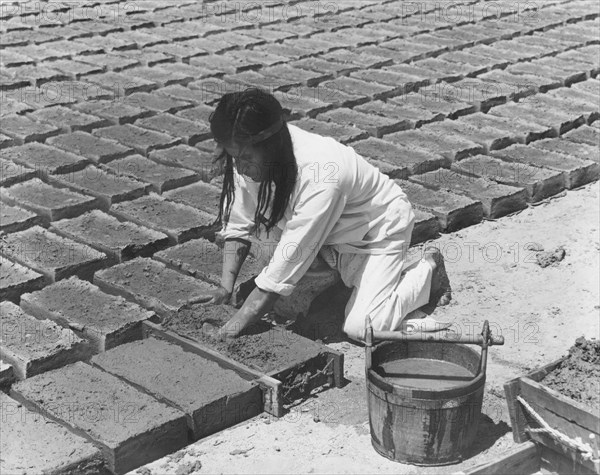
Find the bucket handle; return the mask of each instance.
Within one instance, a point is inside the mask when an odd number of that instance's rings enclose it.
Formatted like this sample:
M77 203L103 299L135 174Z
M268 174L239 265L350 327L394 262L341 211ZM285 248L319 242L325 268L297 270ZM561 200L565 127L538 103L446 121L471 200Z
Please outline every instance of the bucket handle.
M408 341L431 342L439 342L469 344L476 344L481 346L481 355L478 369L474 377L478 377L481 373L485 375L487 366L488 347L494 345L504 345L504 337L500 336L496 337L491 334L488 320L484 321L481 333L477 335L467 336L458 335L452 332L419 332L408 334L402 332L384 331L373 331L371 318L367 314L365 329L365 360L366 372L372 368L372 349L375 341Z

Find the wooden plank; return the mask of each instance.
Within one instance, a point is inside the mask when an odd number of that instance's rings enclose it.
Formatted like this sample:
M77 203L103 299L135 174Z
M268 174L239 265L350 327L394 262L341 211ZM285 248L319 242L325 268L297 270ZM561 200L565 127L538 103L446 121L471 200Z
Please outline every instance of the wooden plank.
M559 427L555 428L559 430L568 430L572 424L576 424L599 437L600 437L600 418L589 409L583 405L565 396L550 388L528 378L522 378L521 385L521 390L522 396L527 402L536 404L562 417L566 422ZM578 434L566 434L574 438Z
M527 426L527 420L525 417L522 406L516 398L521 394L521 378L516 378L505 383L504 388L513 435L514 442L521 443L528 441L529 440L529 436L525 430Z
M562 475L566 474L573 475L594 475L599 473L599 472L586 466L583 466L562 454L555 451L548 447L542 446L540 449L540 468L543 474L553 474Z
M564 361L567 357L563 357L539 368L523 376L528 377L534 381L539 382L543 379Z
M164 330L161 326L144 320L143 325L144 339L152 336L173 343L177 344L187 351L197 354L209 360L214 361L225 368L232 370L248 381L255 381L260 385L263 395L264 411L279 418L283 415L283 403L281 397L281 382L271 377L244 365L213 350L202 345L197 341L188 339L168 330Z
M539 449L534 442L530 441L519 445L503 453L492 460L478 465L460 472L456 472L452 475L502 475L509 474L530 475L536 473L540 468L540 462Z

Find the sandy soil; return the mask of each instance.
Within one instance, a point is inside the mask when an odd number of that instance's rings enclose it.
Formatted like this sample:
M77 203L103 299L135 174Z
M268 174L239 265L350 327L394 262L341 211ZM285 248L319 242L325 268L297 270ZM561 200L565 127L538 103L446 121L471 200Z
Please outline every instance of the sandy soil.
M451 473L496 456L513 445L502 385L505 381L566 354L577 337L600 338L599 301L599 183L594 183L512 216L483 223L443 237L435 241L443 251L454 292L451 306L436 309L435 317L451 321L454 331L470 333L480 331L483 320L488 319L494 333L505 335L506 345L491 348L488 364L488 378L478 442L464 462L447 467L425 468L391 462L377 454L371 447L366 403L364 373L364 349L347 341L329 342L330 347L345 352L345 375L348 381L345 387L323 391L293 408L284 418L276 419L264 414L224 432L198 442L175 454L166 457L136 471L140 474L231 473L369 473L422 474ZM561 245L565 251L564 259L546 267L540 267L536 254L542 250L552 252Z

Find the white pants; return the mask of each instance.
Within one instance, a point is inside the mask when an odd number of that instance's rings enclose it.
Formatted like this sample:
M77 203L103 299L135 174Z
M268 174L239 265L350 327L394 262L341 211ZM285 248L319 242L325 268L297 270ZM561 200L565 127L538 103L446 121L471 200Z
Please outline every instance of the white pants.
M314 297L335 282L329 269L322 269L324 260L332 271L334 268L345 285L354 289L345 309L344 332L353 340L364 340L366 317L370 316L374 330L381 331L397 331L408 314L428 303L430 296L432 267L423 259L407 267L407 252L394 254L358 254L340 253L328 246L324 246L313 265L300 281L291 296L280 298L274 310L290 308L296 309L307 308ZM268 257L269 251L274 251L273 235L269 241L256 243L260 246L263 259ZM408 250L413 226L410 226L400 238ZM306 298L300 297L307 288L310 295ZM298 301L308 302L303 307Z

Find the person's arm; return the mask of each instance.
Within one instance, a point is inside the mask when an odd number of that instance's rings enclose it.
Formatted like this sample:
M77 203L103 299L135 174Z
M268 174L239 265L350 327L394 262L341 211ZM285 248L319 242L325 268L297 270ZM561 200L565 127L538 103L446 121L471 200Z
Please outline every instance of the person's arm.
M248 254L250 247L250 242L243 239L235 238L225 240L223 251L223 262L221 282L220 288L216 291L209 303L212 304L219 304L228 303L232 295L236 280L240 270Z

